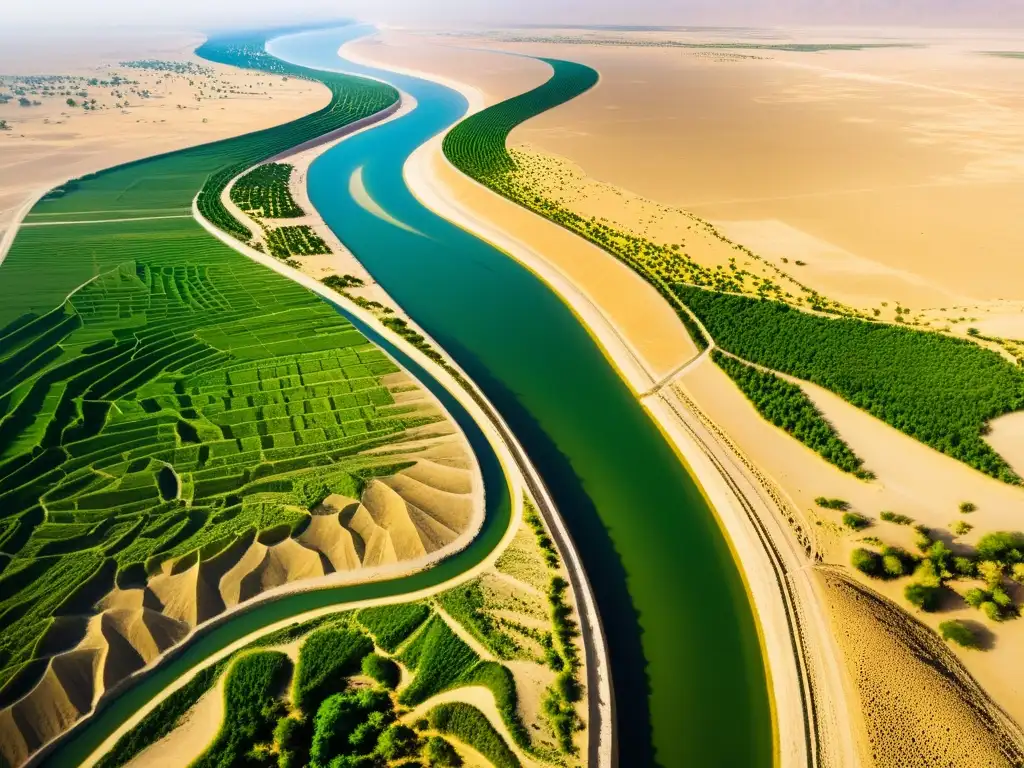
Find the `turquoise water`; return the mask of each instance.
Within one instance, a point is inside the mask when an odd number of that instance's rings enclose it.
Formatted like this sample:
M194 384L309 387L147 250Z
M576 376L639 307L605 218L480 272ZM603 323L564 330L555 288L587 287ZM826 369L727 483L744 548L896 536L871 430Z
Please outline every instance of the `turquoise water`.
M413 150L460 119L468 107L462 95L438 84L342 61L335 53L342 42L366 33L367 29L349 28L282 37L268 45L269 52L299 65L369 75L391 83L415 97L419 106L409 114L339 143L313 164L307 177L311 199L326 221L388 292L460 363L504 416L540 471L577 543L596 594L610 647L622 766L766 766L772 764L772 735L766 678L753 616L740 575L713 514L680 460L575 317L551 290L511 258L432 213L417 201L403 182L402 167ZM404 228L365 211L349 194L350 181L358 170L371 199Z

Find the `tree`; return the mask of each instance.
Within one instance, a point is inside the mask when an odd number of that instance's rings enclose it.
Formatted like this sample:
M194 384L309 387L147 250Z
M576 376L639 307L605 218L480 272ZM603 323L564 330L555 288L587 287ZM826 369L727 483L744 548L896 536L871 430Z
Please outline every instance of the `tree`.
M66 101L67 106L71 107L75 107L77 106L77 102L72 98L67 98Z
M984 591L978 588L971 588L964 595L965 602L972 607L979 608L981 605L989 600L989 595Z
M942 639L953 642L965 648L978 648L980 644L979 640L976 634L969 626L958 620L950 620L940 623L939 628Z
M1019 562L1022 558L1021 552L1024 551L1024 534L1017 532L1004 532L988 533L980 538L977 545L978 556L983 560L992 560L1005 563Z

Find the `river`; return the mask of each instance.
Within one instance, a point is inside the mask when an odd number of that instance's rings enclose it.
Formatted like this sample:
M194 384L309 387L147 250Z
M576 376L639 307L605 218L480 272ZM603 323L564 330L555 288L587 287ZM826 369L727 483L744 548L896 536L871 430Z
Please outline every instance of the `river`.
M370 31L366 28L351 27L285 36L268 44L270 53L299 65L371 76L389 82L416 99L417 107L405 115L343 141L316 160L308 173L309 196L327 223L391 296L455 358L503 415L537 467L576 541L597 598L609 644L622 766L771 766L772 732L768 688L755 621L743 581L716 518L689 472L603 353L562 300L538 278L503 253L439 217L417 201L404 182L402 169L411 152L464 116L468 104L459 93L439 84L345 61L336 54L341 44ZM375 206L352 196L353 179L359 179Z

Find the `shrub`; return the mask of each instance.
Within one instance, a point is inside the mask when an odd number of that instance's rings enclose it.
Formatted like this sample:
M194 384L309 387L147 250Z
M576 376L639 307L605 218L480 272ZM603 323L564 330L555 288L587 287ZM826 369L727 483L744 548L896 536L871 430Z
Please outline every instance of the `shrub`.
M915 582L906 586L904 593L907 600L913 605L924 611L932 611L937 607L939 594L939 588Z
M1013 600L1003 587L999 585L995 585L991 591L992 601L1005 611L1014 607Z
M386 719L392 714L392 704L389 695L381 690L363 689L357 692L333 694L323 701L317 711L314 722L314 730L310 750L311 762L326 766L335 757L352 751L352 737L359 733L355 740L362 743L378 725L382 731ZM376 713L377 717L371 718Z
M977 552L980 559L997 561L1001 563L1012 563L1021 561L1024 548L1024 534L1017 532L995 532L983 535L977 543Z
M877 553L861 548L856 548L851 555L851 564L863 573L870 576L876 576L880 575L882 567L882 559Z
M1012 566L1010 578L1019 583L1024 583L1024 563L1016 563Z
M898 577L905 574L905 570L903 562L899 556L892 554L885 554L882 558L882 566L886 575L892 577Z
M392 660L377 654L371 653L362 659L362 672L384 686L391 689L396 688L400 679L400 671L398 665Z
M939 624L939 628L940 634L944 640L950 641L966 648L978 648L980 644L979 640L976 634L969 626L958 620L948 620Z
M967 521L959 520L951 525L951 529L954 534L958 536L964 535L971 531L973 527Z
M842 511L848 510L850 505L847 501L835 498L829 498L820 496L815 499L815 503L819 506L823 508Z
M990 597L988 593L978 588L971 588L963 596L966 603L971 607L978 608L984 603L990 600Z
M928 529L921 525L915 527L914 543L923 553L932 546L933 542Z
M973 503L968 501L964 501L959 504L959 511L964 514L968 514L973 512L977 510L977 506Z
M844 526L853 530L860 530L869 526L871 521L863 515L853 512L845 512L842 517L842 522Z
M990 620L998 622L998 621L1002 621L1003 617L998 605L994 602L990 601L986 601L979 606L982 611Z
M967 577L974 576L977 572L977 568L975 563L971 558L962 556L953 557L953 569L956 574Z
M884 521L891 522L900 525L908 525L912 523L913 519L905 515L892 512L893 511L884 511L880 513L880 518Z
M1000 583L1003 576L1003 568L999 563L988 560L980 562L977 566L977 571L980 578L984 579L986 583L990 588Z
M424 754L431 768L457 768L463 764L462 760L450 743L438 736L432 736L427 739Z

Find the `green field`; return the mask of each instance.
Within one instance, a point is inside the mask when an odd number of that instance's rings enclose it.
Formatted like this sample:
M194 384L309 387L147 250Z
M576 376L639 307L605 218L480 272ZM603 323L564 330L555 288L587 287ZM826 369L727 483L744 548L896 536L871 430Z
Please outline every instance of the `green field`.
M265 236L269 252L276 257L286 259L292 256L300 256L332 253L329 246L312 228L306 225L273 228L266 231Z
M238 179L232 187L230 193L231 200L242 210L260 218L294 218L303 216L304 212L294 201L289 188L289 183L294 167L288 164L278 163L269 163L258 166Z
M739 271L700 268L683 253L619 231L603 223L585 219L561 205L537 195L518 175L517 158L506 146L509 131L526 120L588 90L596 81L597 73L581 64L545 59L556 70L551 79L531 91L482 110L455 126L444 138L443 151L456 167L500 194L590 240L632 268L658 290L675 309L699 348L706 348L708 341L687 310L696 314L718 346L745 361L818 384L918 440L1008 484L1021 479L983 439L991 419L1024 408L1024 372L998 354L961 339L848 317L828 317L844 312L838 305L806 288L796 301L818 314L803 311L783 302L782 288L767 279L758 285L756 297L734 295L742 290ZM861 472L860 461L830 434L830 428L793 400L782 425L800 409L804 428L791 423L790 433L800 432L814 449L846 471ZM751 386L744 389L763 415L767 404L763 390ZM775 386L777 400L783 387ZM740 376L741 387L749 377Z
M172 212L187 212L198 193L200 210L229 233L248 238L218 202L223 185L242 169L303 141L380 110L398 97L391 87L346 76L301 70L265 56L258 38L217 38L203 45L204 57L319 80L331 90L331 103L319 112L276 128L124 165L68 183L46 195L29 219L57 224L22 229L0 269L0 702L6 706L38 681L51 654L68 647L68 630L60 617L93 613L95 603L116 585L140 586L168 559L178 571L255 535L279 537L302 529L310 508L331 491L357 496L367 477L395 471L394 458L363 455L366 450L394 442L408 429L434 419L395 405L382 377L399 369L320 298L225 247L190 218L158 218Z

